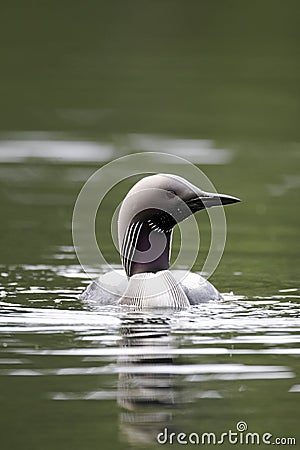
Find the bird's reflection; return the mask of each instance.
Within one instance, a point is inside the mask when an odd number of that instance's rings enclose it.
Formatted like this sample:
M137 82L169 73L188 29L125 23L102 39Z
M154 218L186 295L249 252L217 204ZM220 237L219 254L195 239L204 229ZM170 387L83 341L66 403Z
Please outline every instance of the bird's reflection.
M170 333L170 317L149 316L133 314L123 320L122 329L122 346L127 349L118 362L120 369L118 384L118 403L123 409L120 415L120 421L121 431L126 437L129 442L140 443L153 443L162 426L169 426L173 420L173 413L177 403L178 393L176 389L174 375L166 370L164 366L173 364L173 357L167 354L172 345L172 337ZM159 370L163 366L164 370ZM132 356L130 350L133 350Z

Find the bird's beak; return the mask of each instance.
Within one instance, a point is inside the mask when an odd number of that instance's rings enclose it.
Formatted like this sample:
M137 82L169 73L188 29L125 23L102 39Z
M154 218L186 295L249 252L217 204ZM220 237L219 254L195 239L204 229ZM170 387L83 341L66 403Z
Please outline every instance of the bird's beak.
M213 193L208 193L200 190L199 194L186 201L186 203L193 213L194 213L200 210L216 206L222 206L242 201L240 199L235 197L223 194Z

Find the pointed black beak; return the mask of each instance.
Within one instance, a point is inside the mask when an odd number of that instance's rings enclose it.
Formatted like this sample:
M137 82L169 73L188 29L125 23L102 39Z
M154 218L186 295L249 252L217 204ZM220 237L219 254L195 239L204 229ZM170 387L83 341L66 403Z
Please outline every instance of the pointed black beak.
M242 201L240 199L235 197L223 194L213 193L208 193L201 190L198 195L185 202L189 207L193 213L194 213L200 210L216 206L222 206Z

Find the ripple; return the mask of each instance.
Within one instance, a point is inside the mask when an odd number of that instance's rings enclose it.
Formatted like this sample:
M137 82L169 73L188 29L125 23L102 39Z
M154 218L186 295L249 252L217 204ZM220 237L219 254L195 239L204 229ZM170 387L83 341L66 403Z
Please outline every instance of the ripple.
M289 392L300 392L300 384L296 384L298 385L293 385L289 390Z
M172 349L168 347L150 347L127 347L81 348L77 349L77 348L62 350L33 350L29 349L13 350L17 353L25 353L29 355L58 356L78 356L89 357L84 359L83 361L99 361L102 359L91 358L91 357L116 356L124 357L135 356L144 357L148 356L155 357L163 356L168 357L178 356L213 355L252 355L265 354L300 355L300 348L285 348L263 349L238 349L218 347L200 348L176 348Z
M72 401L77 400L94 401L105 400L109 400L116 399L117 397L117 392L115 391L107 391L104 390L100 391L95 391L78 393L68 392L70 393L61 392L49 393L48 396L50 399L55 400L63 401L70 400Z
M0 301L0 306L5 305L6 309L6 313L0 315L1 333L59 333L71 330L78 332L84 332L91 329L107 328L111 329L120 326L120 321L117 317L113 316L112 312L104 314L94 313L87 311L80 311L64 310L45 308L25 308L20 305L10 304L6 304Z
M292 301L264 300L226 302L215 304L207 304L193 307L186 311L159 313L152 312L132 314L123 310L119 307L108 306L99 308L95 311L63 309L51 308L25 307L20 304L9 302L9 297L0 301L0 322L2 326L2 332L37 332L60 331L70 329L79 331L79 324L82 335L82 339L94 341L101 340L101 336L87 334L97 326L106 329L110 332L110 326L125 326L130 331L147 333L152 331L154 325L157 333L160 320L163 331L166 325L174 337L178 336L185 343L192 342L196 344L203 342L212 343L214 339L219 340L222 332L222 342L228 344L244 343L253 344L261 343L266 345L298 343L300 339L296 334L300 329L298 304ZM30 289L22 289L18 295L31 294L29 295L47 294L62 295L65 301L74 301L76 291L71 289L42 289L38 286L31 286ZM55 298L53 304L61 302L62 298ZM31 302L44 300L31 298ZM234 332L235 336L227 337Z
M213 140L190 139L178 139L166 136L139 134L127 134L119 136L114 140L110 142L79 141L71 139L68 134L60 133L39 132L17 133L13 133L15 134L3 136L0 142L0 161L19 163L31 159L42 159L57 163L71 162L74 163L108 161L114 158L130 153L136 150L144 152L160 152L169 153L187 159L193 163L210 164L226 164L231 161L233 155L233 151L228 149L219 149L215 148L215 144ZM169 164L169 158L166 158L166 164Z
M158 364L154 365L150 364L128 365L110 364L105 366L87 367L58 368L54 369L42 369L38 370L22 369L11 370L7 369L0 369L0 375L13 376L73 376L77 375L92 376L104 374L148 374L187 375L193 374L193 376L198 374L205 375L201 380L217 379L222 380L247 379L284 378L292 378L296 375L286 366L260 365L228 364L186 364L180 365ZM187 378L186 381L195 381L197 378Z

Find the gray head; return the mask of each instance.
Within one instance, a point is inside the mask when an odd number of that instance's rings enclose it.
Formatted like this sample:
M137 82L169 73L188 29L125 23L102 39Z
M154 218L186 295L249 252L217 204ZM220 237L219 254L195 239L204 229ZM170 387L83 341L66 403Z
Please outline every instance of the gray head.
M137 273L154 272L169 269L170 241L171 234L175 225L198 211L215 206L227 205L241 200L231 196L203 191L183 178L175 175L167 174L157 174L144 178L135 184L125 197L119 213L118 226L119 243L123 266L129 277Z

